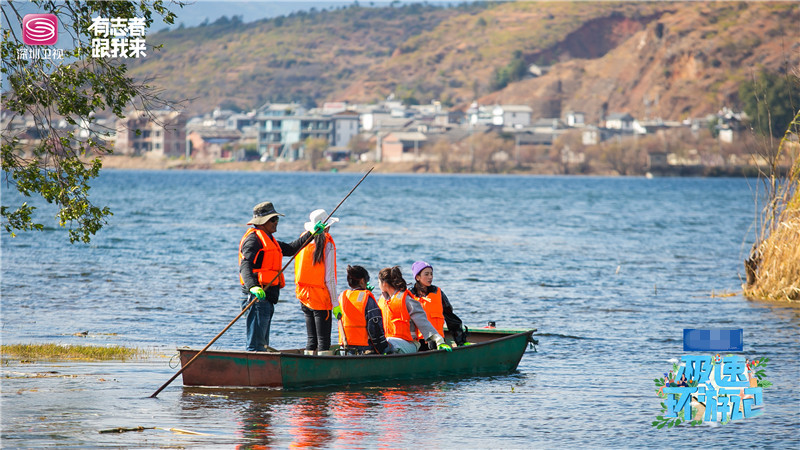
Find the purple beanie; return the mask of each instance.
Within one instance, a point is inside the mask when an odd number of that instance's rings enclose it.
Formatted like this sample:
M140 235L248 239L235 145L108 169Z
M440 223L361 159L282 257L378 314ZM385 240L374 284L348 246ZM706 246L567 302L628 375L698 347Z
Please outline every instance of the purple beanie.
M423 270L428 267L432 268L432 266L426 262L424 261L418 261L412 264L412 278L415 279L418 274Z

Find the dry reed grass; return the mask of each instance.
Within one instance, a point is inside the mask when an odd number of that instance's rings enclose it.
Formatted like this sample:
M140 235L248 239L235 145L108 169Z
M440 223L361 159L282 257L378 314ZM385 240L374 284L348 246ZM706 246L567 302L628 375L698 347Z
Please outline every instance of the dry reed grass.
M744 295L751 298L795 302L800 301L800 147L798 142L800 123L800 113L798 113L786 133L779 146L779 153L793 148L794 153L793 166L786 179L779 183L772 183L776 187L764 211L760 238L757 242L746 265L749 274L747 283L743 288Z

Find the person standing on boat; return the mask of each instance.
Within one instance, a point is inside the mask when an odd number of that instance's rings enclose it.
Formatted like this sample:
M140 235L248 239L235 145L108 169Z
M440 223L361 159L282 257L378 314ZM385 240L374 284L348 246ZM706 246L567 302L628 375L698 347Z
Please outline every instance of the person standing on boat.
M383 354L391 351L385 336L382 314L380 309L368 283L369 275L366 269L360 265L353 266L347 265L347 280L351 289L347 289L340 294L339 301L341 308L341 313L337 318L340 322L341 326L339 330L339 345L347 348L348 353L361 354L368 352Z
M262 202L253 207L253 216L247 225L254 225L243 236L239 245L239 272L243 295L242 309L254 299L259 299L249 310L246 321L247 343L246 350L251 351L265 351L269 343L269 336L271 321L274 311L274 305L278 302L280 290L286 285L282 271L282 257L295 255L310 236L306 232L290 244L276 240L273 236L277 229L280 214L275 209L271 202ZM321 221L315 229L321 231L324 226Z
M466 342L466 334L461 320L454 312L448 298L440 288L432 284L433 276L433 270L431 265L423 261L416 261L412 266L412 274L416 283L408 290L418 299L430 322L440 335L444 336L444 323L449 329L457 346L463 346ZM426 343L418 332L418 337L420 341L420 350L428 350Z
M407 289L407 285L403 277L399 266L383 268L379 273L379 287L382 293L378 303L383 315L384 326L387 338L395 353L413 353L418 351L419 342L416 338L418 329L424 340L436 345L436 349L443 349L449 352L453 350L430 323L421 305Z
M337 316L341 315L341 308L338 301L336 287L336 250L334 241L329 232L332 224L338 222L339 218L330 218L322 233L316 235L311 243L301 250L295 260L295 274L296 296L301 303L301 308L305 316L307 335L307 341L305 349L305 354L333 355L330 351L331 339L332 309ZM310 221L304 224L306 231L313 231L316 223L320 223L327 215L326 211L321 208L310 213Z

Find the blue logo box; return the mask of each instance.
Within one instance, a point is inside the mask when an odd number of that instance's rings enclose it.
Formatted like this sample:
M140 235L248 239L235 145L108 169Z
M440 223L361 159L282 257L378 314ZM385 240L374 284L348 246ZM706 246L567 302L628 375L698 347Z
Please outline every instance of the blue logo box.
M717 352L724 351L743 351L743 329L723 328L717 329L683 329L683 351L713 351Z

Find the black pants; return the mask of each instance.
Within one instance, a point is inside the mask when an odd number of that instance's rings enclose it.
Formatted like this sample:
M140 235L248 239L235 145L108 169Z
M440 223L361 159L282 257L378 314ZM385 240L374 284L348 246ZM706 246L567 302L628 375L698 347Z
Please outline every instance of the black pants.
M301 304L301 308L305 316L306 327L307 331L307 341L305 349L309 350L326 351L330 349L331 343L331 332L332 322L331 311L327 310L313 310Z

